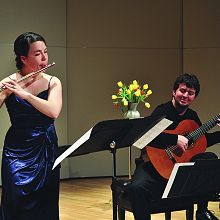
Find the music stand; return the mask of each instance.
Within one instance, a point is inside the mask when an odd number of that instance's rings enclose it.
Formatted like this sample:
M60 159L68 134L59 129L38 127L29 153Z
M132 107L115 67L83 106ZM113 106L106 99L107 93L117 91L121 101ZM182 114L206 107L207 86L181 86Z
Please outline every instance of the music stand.
M69 157L77 156L86 154L100 151L109 150L112 154L113 171L112 180L112 184L116 178L116 149L123 148L132 146L136 141L141 140L141 143L138 143L138 147L143 146L147 146L148 142L144 145L146 133L155 128L158 123L159 125L161 121L167 121L161 125L160 128L153 132L155 135L150 135L152 140L158 135L172 123L172 122L158 115L156 116L150 116L142 118L132 119L125 119L109 120L100 122L95 125L92 129L90 135L86 137L86 141L79 146L71 153L62 157L71 147L67 146L64 152L61 152L61 154L56 160L54 164L53 169L64 159L68 156ZM117 219L117 207L113 206L113 219ZM116 200L116 195L112 190L112 195L113 205Z
M53 169L64 159L68 156L68 157L72 157L87 154L106 150L115 151L119 148L123 148L131 146L136 141L154 127L161 121L166 120L172 123L172 122L160 116L149 116L147 117L141 118L129 120L130 119L124 119L108 120L97 123L93 128L86 132L86 136L85 140L80 141L78 145L71 151L67 152L72 147L76 144L77 140L72 146L68 145L60 149L59 150L59 156L56 160L54 164ZM165 129L169 124L166 123L162 125L160 129ZM156 137L162 130L159 132L155 132ZM82 136L78 141L84 137Z
M220 159L199 159L194 162L190 163L177 163L174 167L168 182L162 198L176 197L197 196L201 197L207 195L215 194L220 192Z

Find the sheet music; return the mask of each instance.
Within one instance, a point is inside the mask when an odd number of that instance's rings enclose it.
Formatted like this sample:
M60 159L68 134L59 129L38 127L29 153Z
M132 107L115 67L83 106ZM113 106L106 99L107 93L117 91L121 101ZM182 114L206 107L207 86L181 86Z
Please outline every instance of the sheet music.
M68 156L78 148L89 139L91 132L93 128L93 127L89 130L82 136L72 145L57 158L54 163L52 170L60 163Z
M160 121L148 131L132 145L140 149L142 149L156 137L163 131L171 124L173 123L173 122L165 118L164 118Z
M194 164L194 162L188 162L184 163L177 163L175 164L169 179L167 183L166 187L162 196L162 198L167 198L168 195L172 186L178 170L180 168L178 167L185 166L193 166Z

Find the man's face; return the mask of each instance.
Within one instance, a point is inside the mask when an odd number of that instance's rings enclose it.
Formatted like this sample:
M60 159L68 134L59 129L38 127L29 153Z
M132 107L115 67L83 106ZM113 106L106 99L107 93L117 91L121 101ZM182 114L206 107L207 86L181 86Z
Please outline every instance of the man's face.
M173 98L175 106L183 107L187 107L194 101L195 97L195 92L196 92L194 88L190 88L185 85L185 83L181 83L180 85L179 83L179 88L175 91L173 91Z

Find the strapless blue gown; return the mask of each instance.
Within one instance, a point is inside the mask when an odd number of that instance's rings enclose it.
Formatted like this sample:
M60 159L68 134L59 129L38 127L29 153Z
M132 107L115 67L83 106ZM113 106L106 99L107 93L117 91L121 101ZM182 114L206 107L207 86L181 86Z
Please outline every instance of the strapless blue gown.
M54 125L54 119L48 117L37 110L28 102L20 98L13 94L12 94L6 99L5 103L10 117L11 125L6 135L4 143L2 162L2 190L1 207L3 220L59 220L59 214L58 200L59 196L59 168L52 171L52 166L56 158L56 154L58 146L57 141L57 137ZM38 94L38 97L47 100L48 96L48 89Z

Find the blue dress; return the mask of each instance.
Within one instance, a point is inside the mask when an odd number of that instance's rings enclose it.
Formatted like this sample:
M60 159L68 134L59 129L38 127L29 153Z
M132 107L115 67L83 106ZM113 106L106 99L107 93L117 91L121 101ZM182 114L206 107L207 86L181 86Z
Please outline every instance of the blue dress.
M2 195L1 202L2 220L59 220L59 168L52 171L52 167L57 155L56 154L58 146L57 141L57 137L54 125L54 119L51 118L43 114L36 109L28 102L20 98L13 93L6 99L5 103L10 117L11 125L6 135L4 143L2 162ZM47 100L49 88L47 90L40 92L37 96L40 98Z

